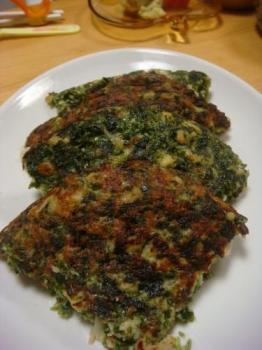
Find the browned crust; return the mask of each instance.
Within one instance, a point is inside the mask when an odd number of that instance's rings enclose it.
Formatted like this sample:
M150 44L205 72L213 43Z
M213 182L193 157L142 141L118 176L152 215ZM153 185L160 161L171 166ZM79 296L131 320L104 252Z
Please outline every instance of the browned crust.
M37 143L46 141L56 130L64 127L74 121L84 120L89 118L91 113L100 109L115 106L127 106L131 107L137 105L148 107L156 107L166 111L172 112L183 118L195 121L200 124L219 134L227 130L230 126L230 122L223 112L219 111L215 105L208 103L202 98L195 95L193 91L189 89L184 85L162 74L154 72L140 72L142 73L131 75L124 75L111 80L105 87L90 92L80 106L73 110L69 111L62 117L53 118L36 128L29 136L25 145L31 147Z

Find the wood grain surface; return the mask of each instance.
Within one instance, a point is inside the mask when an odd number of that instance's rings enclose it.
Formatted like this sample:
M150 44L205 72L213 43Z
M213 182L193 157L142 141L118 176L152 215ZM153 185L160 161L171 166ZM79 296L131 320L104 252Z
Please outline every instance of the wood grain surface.
M81 32L73 35L33 38L4 39L0 40L0 104L26 83L45 71L68 60L94 52L116 48L133 47L146 47L167 49L189 54L196 56L218 65L237 75L262 93L262 38L256 30L256 18L254 13L221 13L222 25L215 30L190 34L190 44L168 44L165 36L142 42L127 42L109 38L98 31L92 24L90 13L85 0L58 0L52 3L53 8L62 8L65 12L65 23L75 23L81 25Z

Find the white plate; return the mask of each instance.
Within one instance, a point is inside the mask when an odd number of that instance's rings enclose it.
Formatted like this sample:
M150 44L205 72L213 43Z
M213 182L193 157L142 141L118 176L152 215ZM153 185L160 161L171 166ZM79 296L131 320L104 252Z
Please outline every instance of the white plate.
M44 99L49 91L57 91L105 76L111 76L135 70L149 68L200 70L207 73L212 78L212 101L231 118L232 126L227 141L247 164L250 171L248 192L237 202L237 209L249 218L248 225L251 234L245 240L236 239L233 245L231 256L220 262L215 276L203 286L196 296L193 305L197 321L187 325L182 329L193 341L193 350L262 350L262 344L262 256L261 252L262 242L261 204L262 190L262 165L260 153L262 148L262 98L260 94L240 79L220 68L197 58L174 52L150 49L124 49L98 53L77 59L57 67L38 77L21 89L0 108L0 229L30 204L36 197L36 191L28 189L29 178L21 166L21 154L26 137L35 126L53 116L55 112L47 107ZM0 261L0 350L83 350L92 347L87 343L89 328L75 317L68 320L60 319L56 313L49 310L55 299L29 285L24 284L8 269L4 263ZM97 342L92 349L103 349Z

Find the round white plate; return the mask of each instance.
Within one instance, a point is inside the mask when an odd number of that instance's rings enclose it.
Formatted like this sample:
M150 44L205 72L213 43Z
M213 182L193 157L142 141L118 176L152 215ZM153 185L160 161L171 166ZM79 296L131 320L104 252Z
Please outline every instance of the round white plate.
M236 204L237 209L248 218L249 236L245 239L236 239L233 245L231 255L219 263L215 276L205 284L195 297L192 305L196 318L194 322L183 327L183 331L193 340L192 350L262 350L262 344L262 253L262 222L261 218L262 176L261 152L262 148L262 97L258 92L241 80L225 70L197 58L172 51L166 51L151 49L121 49L98 53L76 59L53 69L35 79L21 89L2 106L0 112L0 230L6 225L36 198L36 191L28 189L30 179L21 167L21 155L26 137L32 129L55 114L45 103L45 96L51 91L59 91L92 80L107 76L117 75L135 70L151 68L197 70L207 73L212 78L212 101L231 118L232 126L226 140L248 166L250 173L248 190ZM0 261L0 350L67 350L102 349L101 344L88 345L89 326L83 323L76 317L66 320L61 319L56 313L49 310L55 299L28 284L23 283L9 269L4 262Z

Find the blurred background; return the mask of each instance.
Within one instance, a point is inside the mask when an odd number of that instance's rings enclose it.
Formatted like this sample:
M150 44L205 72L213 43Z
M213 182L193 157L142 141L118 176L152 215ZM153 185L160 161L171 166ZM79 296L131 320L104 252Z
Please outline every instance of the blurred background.
M8 9L9 8L14 7L14 4L12 3L8 0L1 0L0 3L0 10Z

